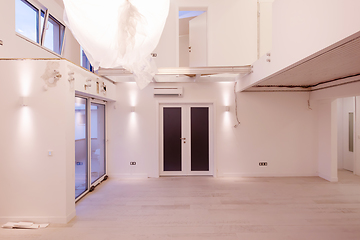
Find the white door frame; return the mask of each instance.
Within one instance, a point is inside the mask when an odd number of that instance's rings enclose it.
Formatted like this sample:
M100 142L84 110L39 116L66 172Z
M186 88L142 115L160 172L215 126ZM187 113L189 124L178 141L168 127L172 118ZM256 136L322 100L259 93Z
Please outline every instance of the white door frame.
M159 176L178 176L199 175L214 176L215 170L214 172L215 167L214 154L214 119L214 102L168 102L157 102L157 116L158 136L159 162L158 160L159 167L158 165ZM177 172L168 172L170 171L164 172L163 169L163 129L162 124L163 120L162 118L163 114L162 110L164 106L169 107L183 107L187 106L191 107L193 105L194 107L199 106L209 107L209 171L204 172L202 171L195 171L187 173L182 171L181 173ZM187 147L189 152L191 151L191 139L186 139L187 143L188 143ZM184 136L184 132L190 129L182 129L182 133ZM186 161L182 161L182 168L184 171L184 162ZM182 148L182 153L184 153L184 148ZM189 116L184 116L190 118L190 114ZM183 115L183 109L182 111L182 117ZM184 154L181 155L184 157Z
M102 100L98 99L91 98L89 102L89 116L90 120L89 129L89 139L90 143L89 147L90 165L89 169L90 173L89 172L90 179L89 184L90 182L90 187L98 185L104 178L107 174L108 170L107 157L107 147L108 143L107 136L107 125L108 127L107 120L107 113L108 109L107 105L107 101ZM104 125L105 123L104 136L105 140L104 147L104 155L105 173L95 181L92 184L91 181L91 103L100 104L100 105L104 105L104 111L105 109L104 116L105 114Z

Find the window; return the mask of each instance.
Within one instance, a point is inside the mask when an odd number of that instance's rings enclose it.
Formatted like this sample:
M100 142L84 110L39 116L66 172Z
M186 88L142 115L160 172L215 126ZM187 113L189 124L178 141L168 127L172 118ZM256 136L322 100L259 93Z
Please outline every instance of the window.
M16 0L15 5L16 16L15 23L16 32L26 37L35 42L39 43L40 41L39 15L39 9L34 6L28 2L24 0Z
M87 69L92 72L94 71L93 67L87 57L83 49L82 48L81 46L81 66L86 69Z
M64 34L65 30L65 26L63 25L58 21L51 15L49 15L48 18L46 30L45 35L45 39L43 45L49 49L59 54L60 55L62 50Z
M65 32L65 26L49 13L47 9L35 0L30 1L26 0L15 0L15 29L17 33L38 44L45 47L50 50L60 55L61 55L62 51Z

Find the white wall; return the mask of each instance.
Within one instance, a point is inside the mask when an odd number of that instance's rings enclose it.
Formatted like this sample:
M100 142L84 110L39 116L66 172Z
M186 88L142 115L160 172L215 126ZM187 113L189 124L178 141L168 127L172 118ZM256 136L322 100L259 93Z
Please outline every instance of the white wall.
M66 223L75 216L75 190L74 186L75 164L75 113L74 109L76 84L82 86L90 75L96 76L64 60L47 61L43 60L0 60L0 71L2 75L2 94L0 94L0 111L5 114L0 120L0 126L1 138L0 142L2 157L0 164L0 188L2 192L0 196L0 221L7 221L12 220L19 221L30 220L28 221ZM48 73L51 78L54 69L59 71L62 76L55 86L49 87L47 91L43 90L45 83L44 78ZM74 71L75 82L69 83L68 78L69 71ZM20 106L21 97L26 97L29 106ZM115 92L114 85L108 83L109 95ZM48 150L53 150L53 156L48 156ZM105 98L100 93L99 97Z
M69 124L69 119L74 119L74 111L67 111L74 106L74 100L68 89L68 82L64 80L58 82L56 87L43 91L44 80L40 77L44 74L47 62L43 61L13 61L1 61L0 68L5 80L1 82L4 90L0 96L2 103L0 107L2 113L6 113L6 117L1 118L0 130L2 134L1 144L2 160L0 164L0 184L2 189L0 211L0 218L4 220L20 220L47 221L64 223L71 219L75 214L74 200L70 205L69 199L74 199L74 191L69 190L70 182L74 183L74 171L67 171L70 165L74 165L74 150L68 146L67 138L74 130L74 124ZM28 97L28 106L24 107L20 106L20 97ZM53 62L53 68L60 70L64 67L58 62ZM53 156L48 156L48 150L53 150Z
M7 1L2 1L0 11L0 16L1 28L0 39L3 40L3 46L0 46L0 58L58 58L58 55L50 52L41 47L37 44L32 43L16 35L15 26L15 0L9 0ZM68 59L76 64L80 65L80 47L79 45L72 35L72 34L67 28L65 39L64 53L62 57ZM52 15L60 21L63 22L63 7L53 0L39 0L39 2L49 9L50 14Z
M338 111L337 109L338 105L336 100L332 101L332 100L327 99L315 102L312 106L313 109L316 113L317 125L316 130L317 151L318 173L320 177L332 182L338 182L337 171L337 158L338 152L337 135L338 121L337 123L338 115Z
M225 0L221 1L217 0L171 0L170 11L163 34L161 38L158 46L155 51L158 55L156 62L158 67L175 67L179 66L179 55L178 46L179 42L178 38L179 26L178 14L179 8L191 10L202 10L207 9L208 19L208 66L234 66L251 64L256 60L257 50L257 19L256 14L257 4L257 0Z
M272 50L272 24L273 26L272 19L272 5L274 1L275 0L259 0L259 9L258 9L260 14L259 19L260 17L259 25L260 29L259 36L260 51L259 54L260 57L264 55Z
M217 176L318 176L316 157L316 139L314 135L316 130L315 113L307 108L308 93L239 93L239 113L241 125L235 129L233 83L210 83L156 84L156 86L184 86L184 96L180 98L175 97L153 97L153 84L140 91L134 83L117 83L117 103L111 103L109 110L109 154L109 177L157 177L159 173L159 153L157 111L158 101L181 102L213 102L215 107L215 172ZM258 166L259 161L268 161L268 167L262 168ZM136 106L136 113L130 113L130 105ZM231 105L231 112L225 112L225 106ZM137 161L137 166L130 166L129 161Z

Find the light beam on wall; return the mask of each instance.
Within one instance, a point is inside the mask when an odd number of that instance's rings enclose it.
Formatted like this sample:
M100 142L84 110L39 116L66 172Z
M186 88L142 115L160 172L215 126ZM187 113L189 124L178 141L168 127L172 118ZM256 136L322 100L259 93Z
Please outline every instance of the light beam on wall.
M228 82L219 82L219 87L222 97L222 104L225 106L230 106L231 104L232 88L231 89L232 83Z
M31 62L26 60L21 62L21 66L18 68L22 70L21 71L17 71L19 75L18 74L20 88L20 92L22 97L27 97L29 96L31 91L31 87L33 84L33 80L32 78L34 69L33 71L31 64Z
M132 89L128 91L129 97L129 102L131 107L135 107L137 105L138 91L134 82L131 82L126 84L130 84L131 88Z
M27 107L22 107L19 112L17 132L15 133L17 141L16 145L21 151L26 152L32 148L35 146L33 146L34 140L34 136L36 135L34 132L34 119L33 113L31 108Z

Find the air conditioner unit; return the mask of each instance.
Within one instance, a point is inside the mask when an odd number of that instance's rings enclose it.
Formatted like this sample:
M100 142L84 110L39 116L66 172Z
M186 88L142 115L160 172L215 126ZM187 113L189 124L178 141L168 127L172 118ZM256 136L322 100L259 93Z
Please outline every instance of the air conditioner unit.
M154 95L173 95L182 96L183 92L183 88L181 87L154 87Z

